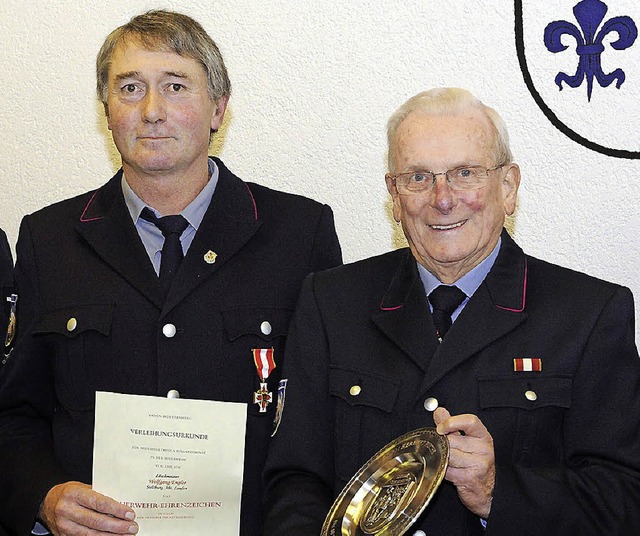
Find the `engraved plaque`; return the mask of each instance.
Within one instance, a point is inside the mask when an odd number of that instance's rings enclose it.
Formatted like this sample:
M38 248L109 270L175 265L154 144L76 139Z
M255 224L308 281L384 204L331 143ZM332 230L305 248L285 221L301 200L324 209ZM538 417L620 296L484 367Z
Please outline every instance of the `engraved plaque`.
M363 466L345 487L335 501L323 525L321 536L401 536L406 532L426 507L442 481L447 468L449 450L447 438L436 433L435 428L422 428L403 435L385 446L368 461Z

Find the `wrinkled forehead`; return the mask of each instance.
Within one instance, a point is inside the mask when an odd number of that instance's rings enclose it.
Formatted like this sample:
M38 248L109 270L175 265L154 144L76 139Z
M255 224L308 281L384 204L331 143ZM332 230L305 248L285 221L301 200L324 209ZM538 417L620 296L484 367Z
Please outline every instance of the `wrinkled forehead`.
M493 137L495 130L486 113L479 109L472 108L457 112L447 112L439 113L416 110L409 113L400 124L397 130L395 142L402 138L419 132L424 134L428 132L434 136L447 134L453 131L471 136L479 140L486 140Z
M442 144L453 138L466 140L469 144L479 147L489 155L492 155L495 150L497 135L496 129L484 111L476 108L470 108L458 112L442 113L434 113L417 110L410 112L399 125L392 143L391 149L395 153L404 146L415 143L417 139L425 143L431 142L435 146Z

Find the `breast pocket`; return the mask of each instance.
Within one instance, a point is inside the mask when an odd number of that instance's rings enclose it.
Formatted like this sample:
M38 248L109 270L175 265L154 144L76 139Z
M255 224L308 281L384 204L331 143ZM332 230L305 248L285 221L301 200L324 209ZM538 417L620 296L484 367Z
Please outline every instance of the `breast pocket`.
M336 426L335 427L335 445L336 475L343 480L349 480L366 460L380 448L403 432L401 420L393 415L401 385L401 381L364 371L330 367L330 393L334 400Z
M249 338L257 341L275 342L286 336L292 313L289 309L270 307L240 307L224 310L222 314L224 328L230 342L243 338Z
M111 331L113 312L113 303L75 305L55 310L44 314L34 331L34 336L46 338L48 343L55 349L55 359L54 368L56 392L61 405L71 411L86 411L94 408L95 387L99 370L105 363L100 364L100 360L108 359L108 337Z
M497 456L509 456L509 461L526 466L534 466L558 462L562 454L562 425L565 411L571 407L572 395L572 375L541 376L537 373L524 373L517 377L490 377L480 378L478 382L479 405L487 422L498 436L494 438ZM506 445L511 445L511 452L498 451Z
M225 358L221 365L221 372L225 378L225 389L233 401L249 403L248 416L273 421L275 407L275 396L283 363L285 342L292 311L285 308L262 306L245 307L222 310L222 319L227 345L222 354ZM266 381L268 390L274 399L266 405L266 411L260 411L260 406L254 403L253 395L260 387L260 376L268 365L266 361L256 364L253 353L254 349L273 350L271 354L275 368L269 375ZM265 434L269 431L265 428Z

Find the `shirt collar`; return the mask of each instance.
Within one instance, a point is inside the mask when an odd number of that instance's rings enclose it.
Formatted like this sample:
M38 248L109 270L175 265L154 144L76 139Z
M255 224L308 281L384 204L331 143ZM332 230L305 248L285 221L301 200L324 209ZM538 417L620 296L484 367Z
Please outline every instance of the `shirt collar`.
M194 200L184 209L180 213L189 223L193 228L197 230L202 221L213 196L219 177L219 171L218 167L210 157L208 160L208 169L210 176L209 180L205 186ZM154 208L147 205L139 197L131 188L127 182L123 172L121 183L125 202L134 223L137 223L143 208L148 207L158 216L161 216Z
M501 236L496 245L490 254L474 268L455 282L454 284L470 298L475 292L484 280L494 264L499 252L501 244ZM423 266L419 263L417 263L419 274L424 286L427 296L438 286L442 284L437 277L432 274Z

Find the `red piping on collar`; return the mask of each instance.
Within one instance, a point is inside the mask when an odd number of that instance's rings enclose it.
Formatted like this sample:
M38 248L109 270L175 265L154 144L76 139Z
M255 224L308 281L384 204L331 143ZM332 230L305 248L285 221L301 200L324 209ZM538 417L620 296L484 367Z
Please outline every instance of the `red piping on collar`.
M248 185L249 184L244 183L248 191L252 201L254 209L254 215L256 222L258 219L258 215L257 206L253 195Z
M101 216L93 218L89 218L85 219L85 215L92 203L94 199L98 192L98 190L96 190L91 197L84 209L80 217L80 221L82 222L86 222L98 220L103 219L103 216Z
M397 310L402 308L403 306L402 304L397 306L391 307L383 307L382 302L380 305L380 309L384 311L392 311Z
M523 285L523 293L522 304L520 309L516 309L499 306L496 306L497 308L512 312L516 312L519 313L524 311L526 302L527 283L528 263L526 259L525 260L524 282Z

